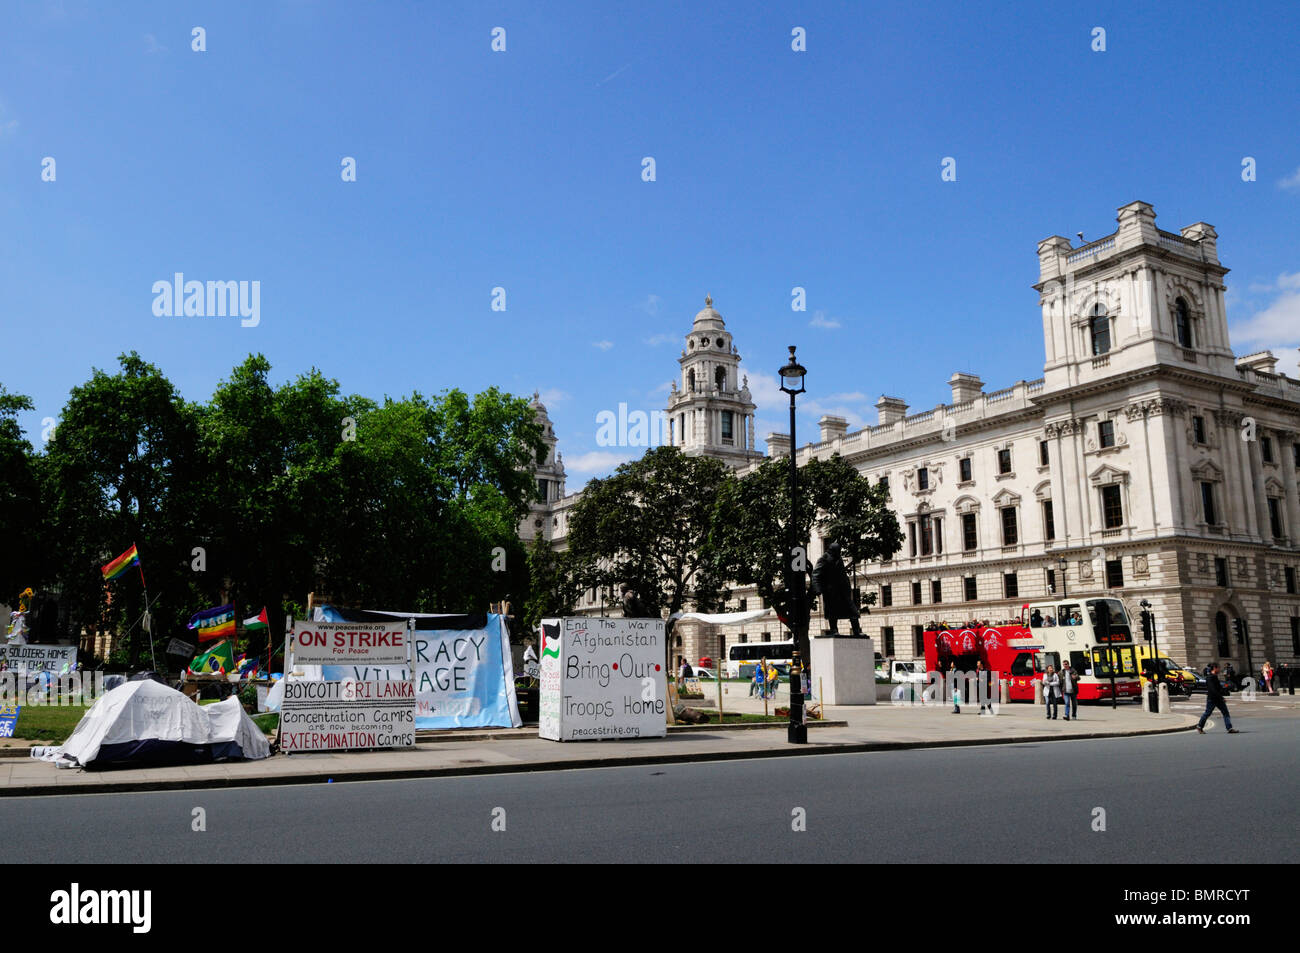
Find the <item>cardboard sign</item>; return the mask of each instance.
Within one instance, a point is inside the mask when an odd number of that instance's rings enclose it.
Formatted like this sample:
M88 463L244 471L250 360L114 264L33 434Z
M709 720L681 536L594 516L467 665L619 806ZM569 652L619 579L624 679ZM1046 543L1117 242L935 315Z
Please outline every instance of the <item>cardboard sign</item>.
M330 622L295 620L293 634L294 639L293 658L295 665L406 665L408 661L409 635L405 621L397 620L387 623Z
M412 681L339 682L294 679L286 682L280 715L279 742L281 751L288 753L373 748L411 747L415 742L415 690Z
M7 667L8 670L18 672L47 672L58 673L70 668L76 663L78 650L76 646L38 645L10 645L0 644L0 668Z
M196 652L196 646L177 638L172 638L169 643L166 649L166 654L170 654L179 656L192 655Z
M691 678L683 679L684 694L693 696L697 695L702 697L703 693L701 685L700 678Z
M542 620L543 638L540 687L540 737L558 741L665 737L668 692L665 665L665 623L659 619L566 618Z

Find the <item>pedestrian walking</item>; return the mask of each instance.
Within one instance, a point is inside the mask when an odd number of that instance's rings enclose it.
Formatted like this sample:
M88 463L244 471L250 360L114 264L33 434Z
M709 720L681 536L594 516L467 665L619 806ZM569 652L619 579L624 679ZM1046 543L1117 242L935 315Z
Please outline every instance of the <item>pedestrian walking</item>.
M1046 719L1055 720L1059 713L1059 707L1061 687L1060 678L1053 666L1049 665L1043 677L1043 689L1047 712Z
M1216 708L1222 713L1228 733L1239 733L1232 726L1230 716L1224 698L1224 690L1218 677L1218 663L1211 663L1208 667L1210 671L1207 677L1207 701L1206 708L1197 725L1197 730L1199 734L1204 734L1204 725L1212 711Z
M1274 674L1271 664L1268 660L1264 661L1261 673L1264 683L1266 692L1271 695L1278 694L1273 686Z
M991 709L992 700L990 674L984 667L982 660L977 660L976 669L976 688L977 696L980 702L980 713Z
M757 693L760 698L766 698L766 659L762 659L756 668L754 674L752 683Z
M686 658L682 657L681 666L679 676L679 690L683 687L686 679L693 677L694 673L692 668Z
M1073 717L1078 721L1077 706L1078 683L1076 674L1072 669L1070 663L1067 659L1063 663L1060 678L1065 710L1064 720L1068 721Z
M769 663L767 670L767 679L766 683L768 692L768 697L774 699L779 685L779 673L773 663Z

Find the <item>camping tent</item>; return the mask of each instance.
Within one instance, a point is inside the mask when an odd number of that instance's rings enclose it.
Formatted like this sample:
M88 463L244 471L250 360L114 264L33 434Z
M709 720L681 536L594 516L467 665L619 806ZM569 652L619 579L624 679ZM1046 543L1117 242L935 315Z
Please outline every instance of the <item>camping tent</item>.
M84 716L53 760L62 767L81 767L91 769L201 764L233 759L260 759L270 756L268 740L242 708L236 696L208 706L200 706L176 690L148 679L128 682L104 694Z

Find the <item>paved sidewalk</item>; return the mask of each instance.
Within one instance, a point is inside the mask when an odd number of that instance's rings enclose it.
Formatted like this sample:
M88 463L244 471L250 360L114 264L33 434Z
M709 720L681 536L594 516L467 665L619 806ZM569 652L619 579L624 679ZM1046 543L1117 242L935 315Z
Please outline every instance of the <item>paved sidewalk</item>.
M807 746L788 745L784 726L736 731L708 725L673 728L665 739L555 743L537 738L535 728L472 732L473 739L421 738L415 748L395 751L281 755L261 761L199 766L95 772L59 768L33 759L0 759L0 797L388 779L616 766L638 764L856 752L905 748L1051 741L1191 730L1197 718L1188 714L1152 715L1131 704L1116 708L1085 706L1078 721L1047 721L1041 708L1025 705L1003 706L997 716L980 716L976 708L965 707L957 716L946 706L915 708L882 704L864 707L831 707L826 716L844 725L811 725Z

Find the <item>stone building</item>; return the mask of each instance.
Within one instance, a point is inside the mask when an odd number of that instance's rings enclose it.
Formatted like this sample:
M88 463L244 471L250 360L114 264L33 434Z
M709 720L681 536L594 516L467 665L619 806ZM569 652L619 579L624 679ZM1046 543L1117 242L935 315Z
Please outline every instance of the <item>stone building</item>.
M931 620L1012 619L1024 602L1055 594L1119 596L1135 616L1143 598L1154 606L1161 650L1196 667L1215 659L1258 670L1263 660L1296 664L1300 651L1300 495L1300 381L1279 372L1271 352L1234 358L1228 338L1223 278L1213 226L1200 222L1173 233L1157 229L1153 207L1137 201L1119 208L1116 232L1078 248L1059 235L1038 243L1038 282L1045 355L1044 376L989 393L974 373L951 376L951 402L916 414L897 396L878 400L878 425L850 433L843 417L822 417L820 440L795 450L800 461L838 453L873 479L885 479L906 540L890 561L856 567L855 588L877 599L863 626L885 655L920 655L922 628ZM695 320L696 349L683 352L683 390L670 396L671 439L691 452L717 455L744 471L753 464L753 440L738 421L753 421L748 391L733 382L738 355L712 302ZM680 626L681 654L719 658L732 643L782 637L774 618L745 626ZM790 452L788 435L768 434L768 454L782 457ZM731 608L760 608L755 592L735 591ZM572 496L552 507L556 545L563 545L562 511ZM722 385L705 396L688 386L689 372L702 379ZM810 558L820 555L822 541L814 541Z

